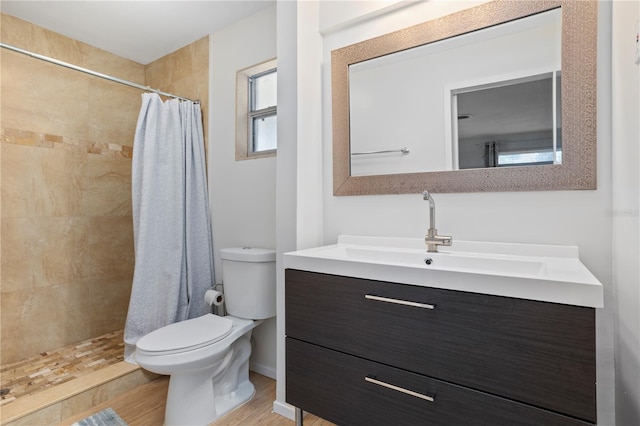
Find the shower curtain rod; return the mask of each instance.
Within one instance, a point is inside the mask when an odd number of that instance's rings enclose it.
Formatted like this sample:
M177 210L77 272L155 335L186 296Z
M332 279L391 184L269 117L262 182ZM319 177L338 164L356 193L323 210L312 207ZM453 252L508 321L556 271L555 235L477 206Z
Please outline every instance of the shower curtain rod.
M191 101L197 103L200 101L196 101L169 93L164 92L153 88L122 79L81 67L65 62L49 57L32 52L10 45L0 42L0 47L20 53L31 57L58 65L94 76L115 82L146 91L156 93L160 95L186 101Z

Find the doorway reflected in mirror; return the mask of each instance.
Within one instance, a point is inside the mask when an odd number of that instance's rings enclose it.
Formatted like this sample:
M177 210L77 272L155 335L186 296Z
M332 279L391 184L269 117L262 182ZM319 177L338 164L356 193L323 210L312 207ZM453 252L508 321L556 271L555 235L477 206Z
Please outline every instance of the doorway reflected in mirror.
M561 82L560 71L511 80L453 90L451 91L452 123L456 128L452 129L453 147L453 169L526 166L562 163Z

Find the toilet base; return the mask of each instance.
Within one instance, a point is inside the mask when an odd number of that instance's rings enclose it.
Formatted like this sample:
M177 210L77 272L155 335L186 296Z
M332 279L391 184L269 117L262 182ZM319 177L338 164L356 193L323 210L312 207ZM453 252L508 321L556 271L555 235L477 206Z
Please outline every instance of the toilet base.
M218 417L219 418L239 407L241 405L251 400L255 394L255 389L252 383L248 380L239 385L237 390L231 394L221 397L216 400L216 406Z
M184 392L180 393L181 397L175 397L176 393L183 390L180 381L172 377L170 387L165 414L165 419L164 424L167 426L187 426L185 425L203 426L208 425L236 408L252 399L255 394L255 389L252 383L248 380L239 384L236 390L226 395L217 397L214 404L213 391L210 380L208 384L210 389L205 389L201 387L195 389L191 388Z
M209 424L253 398L255 394L255 388L249 380L249 370L248 365L251 352L250 337L251 329L233 343L222 359L214 364L209 368L171 374L165 412L165 426L178 426L194 425L203 426Z
M233 323L229 334L221 340L192 350L168 352L158 354L148 351L136 350L135 357L140 366L152 372L160 374L170 375L165 414L165 425L186 426L196 425L201 426L208 425L251 399L255 393L255 389L249 380L249 360L251 353L251 330L261 322L227 316Z

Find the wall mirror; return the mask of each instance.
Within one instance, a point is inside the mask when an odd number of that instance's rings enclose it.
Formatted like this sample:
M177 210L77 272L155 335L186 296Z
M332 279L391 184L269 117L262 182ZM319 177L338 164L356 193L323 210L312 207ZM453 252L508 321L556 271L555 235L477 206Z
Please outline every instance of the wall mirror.
M435 192L522 191L584 189L596 189L596 1L537 1L517 2L499 0L332 51L332 79L334 195L353 195L421 192L425 189Z

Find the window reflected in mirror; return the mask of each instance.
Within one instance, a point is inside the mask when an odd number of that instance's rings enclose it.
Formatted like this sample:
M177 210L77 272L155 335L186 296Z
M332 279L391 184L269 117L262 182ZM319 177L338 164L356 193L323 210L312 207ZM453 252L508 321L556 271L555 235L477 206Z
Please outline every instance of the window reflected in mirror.
M453 145L453 169L469 169L476 168L526 166L562 163L561 82L560 71L516 79L451 90L452 123L455 127L452 131Z

